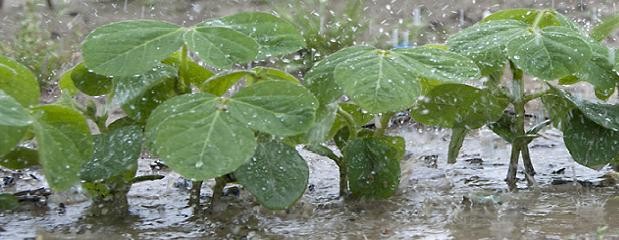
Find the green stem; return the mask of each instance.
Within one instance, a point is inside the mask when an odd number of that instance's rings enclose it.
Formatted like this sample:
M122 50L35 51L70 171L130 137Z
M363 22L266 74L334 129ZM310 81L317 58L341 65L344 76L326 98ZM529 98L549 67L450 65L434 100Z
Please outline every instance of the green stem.
M187 47L184 43L181 49L181 52L178 73L179 78L177 84L178 91L176 91L180 94L189 93L190 91L190 83L186 76L188 72L188 51Z
M539 10L533 23L533 28L536 29L539 27L539 24L541 21L546 12L546 10Z
M548 93L548 91L542 91L544 92L539 92L525 95L524 97L523 95L522 101L525 103L527 103L538 98L539 98Z
M353 116L340 107L336 113L343 117L349 129L349 141L356 138L357 136L357 131L359 128L356 123Z
M199 207L200 203L201 189L203 182L204 181L192 181L192 184L190 192L189 202L189 206Z
M386 112L388 113L384 113L381 117L379 123L376 127L376 132L375 130L374 136L384 136L385 130L387 129L390 120L395 113L393 112Z
M449 145L448 154L448 164L452 164L456 163L456 160L459 152L463 144L463 142L467 132L467 128L454 128L453 130L452 128L452 133Z
M523 72L519 69L510 61L510 66L513 74L512 83L512 104L516 113L514 125L514 131L517 136L521 136L513 140L509 168L506 180L510 189L515 189L517 180L516 176L519 158L522 149L527 145L526 141L523 141L521 137L525 135L525 106L526 102L524 102L524 85Z
M223 191L225 187L225 186L228 182L226 176L221 176L223 177L219 177L215 178L216 183L215 184L213 188L213 195L211 201L211 207L212 207L217 203L220 201L223 196Z

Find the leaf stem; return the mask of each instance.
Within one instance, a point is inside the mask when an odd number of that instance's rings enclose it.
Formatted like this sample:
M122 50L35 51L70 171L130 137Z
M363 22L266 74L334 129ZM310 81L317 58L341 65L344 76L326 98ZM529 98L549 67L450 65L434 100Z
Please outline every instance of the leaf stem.
M357 136L357 131L359 127L357 126L356 121L355 121L353 116L340 107L339 107L336 113L343 117L347 124L349 128L349 140L355 139Z
M382 115L379 122L376 127L376 132L375 130L374 136L384 136L385 130L387 129L390 120L395 113L393 112L387 112Z
M181 51L179 67L178 72L179 79L178 80L178 88L180 93L186 93L191 92L189 88L190 84L189 79L185 78L188 73L188 51L187 47L184 43L181 49L181 50Z
M461 148L465 137L468 130L465 128L453 128L448 151L448 164L452 164L456 163L456 161L459 151Z
M533 27L534 29L538 29L539 25L539 24L541 21L546 12L546 10L539 10L533 23Z
M516 176L519 158L521 151L528 143L518 136L525 136L525 106L526 102L524 101L524 82L522 70L518 69L513 62L510 61L510 67L512 71L513 78L512 79L512 104L516 113L514 125L513 126L516 137L512 143L512 147L508 172L506 179L508 186L511 190L515 189L517 181Z
M544 92L540 92L524 95L524 98L523 96L522 100L524 103L528 103L528 102L533 100L539 98L548 93L548 91L542 91Z

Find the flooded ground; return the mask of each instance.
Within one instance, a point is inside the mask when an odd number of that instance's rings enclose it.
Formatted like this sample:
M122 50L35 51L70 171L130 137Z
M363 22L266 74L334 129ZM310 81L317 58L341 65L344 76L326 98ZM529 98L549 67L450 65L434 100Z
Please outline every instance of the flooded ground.
M167 175L165 179L136 185L129 194L131 216L121 219L90 219L84 215L90 203L83 195L74 192L53 195L46 207L37 207L33 204L22 207L18 212L0 214L0 239L20 239L38 237L42 239L290 239L619 239L619 185L601 177L606 171L595 171L576 164L565 149L559 132L553 129L544 132L542 137L532 142L531 149L539 186L533 189L527 188L523 173L519 174L520 190L509 193L503 180L507 170L508 145L490 132L483 130L467 139L457 165L446 165L446 149L449 131L428 129L422 130L413 126L403 126L390 132L406 137L408 153L402 164L403 174L398 195L386 201L344 201L338 197L338 168L329 160L307 152L302 152L310 165L310 184L304 197L289 211L268 211L257 205L244 190L239 196L229 196L215 208L217 212L195 217L191 208L186 207L188 196L187 182L175 174L164 171L153 171L149 166L152 160L142 159L139 174L161 173ZM25 177L17 181L16 191L45 186L43 181ZM210 187L203 186L203 202L210 194ZM41 174L34 170L35 177L40 178ZM64 208L59 207L60 202L67 203Z

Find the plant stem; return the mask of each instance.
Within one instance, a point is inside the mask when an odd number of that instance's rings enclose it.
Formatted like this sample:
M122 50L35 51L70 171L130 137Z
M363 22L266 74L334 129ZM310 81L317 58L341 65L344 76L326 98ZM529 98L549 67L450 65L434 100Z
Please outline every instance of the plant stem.
M393 112L386 112L388 113L384 113L381 117L379 123L376 127L376 132L375 130L374 136L384 136L385 131L389 124L389 122L391 118L395 113Z
M456 163L456 161L459 151L461 148L465 137L467 132L467 128L453 128L449 145L448 154L448 164L452 164Z
M539 10L533 23L533 28L536 29L539 27L539 24L541 21L546 12L546 10Z
M531 161L529 149L527 145L525 144L524 143L521 149L521 154L523 159L523 163L525 167L525 176L527 180L528 186L532 187L537 185L537 184L534 178L535 173L534 168Z
M522 100L524 103L528 103L528 102L533 100L539 98L548 93L547 91L542 91L544 92L539 92L531 94L528 94L523 97Z
M227 180L226 176L216 177L215 180L216 182L213 188L213 194L211 199L211 203L210 207L212 208L214 205L220 201L223 195L223 192L224 188L228 181Z
M527 144L522 137L526 134L524 129L525 121L525 102L523 101L524 95L524 87L523 72L519 69L510 61L510 66L513 74L512 83L512 104L516 113L514 125L514 131L516 134L517 138L513 141L508 172L506 179L509 188L513 190L516 186L517 181L516 176L521 149Z
M188 70L188 52L187 47L184 43L181 49L181 51L179 67L178 72L179 78L177 84L178 91L176 91L180 94L189 93L190 91L190 87L189 89L190 83L188 79L186 79L186 78Z
M359 128L356 123L353 116L340 107L336 113L343 117L347 124L349 129L349 141L356 138L357 136L357 131Z
M203 181L192 181L192 186L190 192L190 196L188 205L191 207L196 207L200 206L201 187L202 187Z

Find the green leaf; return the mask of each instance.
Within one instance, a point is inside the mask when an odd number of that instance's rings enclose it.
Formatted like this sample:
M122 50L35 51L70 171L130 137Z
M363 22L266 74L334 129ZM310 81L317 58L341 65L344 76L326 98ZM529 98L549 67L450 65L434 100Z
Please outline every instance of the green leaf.
M256 130L278 136L291 136L306 132L311 126L314 120L316 111L318 104L314 96L306 89L300 85L285 81L262 81L242 89L229 100L228 114L248 127Z
M183 45L183 37L186 30L176 25L164 22L148 20L131 20L109 24L98 28L88 35L82 46L83 55L86 67L92 70L96 73L107 76L132 76L136 74L141 74L148 71L158 64L172 53L178 50Z
M217 96L221 96L225 94L232 86L242 79L251 75L251 72L244 70L237 70L233 71L220 73L216 75L211 77L200 86L201 91L212 94Z
M177 74L176 69L166 65L159 64L145 73L135 76L119 77L114 79L115 84L114 89L113 103L116 104L122 105L140 98L150 90L163 83L175 81Z
M476 62L481 71L482 75L487 76L496 72L503 70L506 61L505 48L506 43L513 39L526 33L528 25L522 21L510 20L497 20L476 24L457 33L448 39L448 45L450 50L463 55L471 59Z
M455 163L466 136L469 130L465 128L453 128L449 144L448 151L448 163L452 164Z
M549 26L561 26L561 22L556 16L560 14L552 10L524 9L507 9L498 11L484 18L481 22L485 22L501 20L516 20L524 22L531 26L533 26L534 23L539 14L544 14L541 18L538 24L538 27L543 28Z
M263 59L272 56L282 55L292 53L304 47L305 45L304 38L296 27L291 23L283 19L267 13L255 12L245 12L213 20L206 23L214 25L222 25L234 29L251 37L259 44L258 59Z
M82 165L80 173L80 179L90 182L102 181L123 175L128 171L132 172L134 176L137 166L137 161L141 153L143 139L141 127L136 126L128 126L115 129L99 135L94 136L94 153L92 159Z
M474 129L479 128L488 123L499 119L510 101L505 97L499 96L495 96L487 89L480 89L462 84L443 84L432 89L429 94L420 99L410 112L415 120L428 125L433 125L448 128L457 128Z
M349 185L351 192L354 197L374 198L383 199L392 196L396 191L398 187L400 179L400 161L404 155L404 139L400 137L390 137L386 136L377 138L360 138L350 141L343 150L343 158L347 166Z
M309 169L306 162L298 153L295 148L274 140L264 142L260 142L252 159L233 172L239 183L249 190L264 207L277 210L286 209L292 206L304 193L308 183L309 173Z
M570 113L572 109L577 107L570 101L564 97L564 93L560 90L556 88L551 86L549 92L541 97L544 107L548 112L552 121L554 126L562 130L565 126L564 122L570 118Z
M619 163L619 131L609 129L599 125L589 119L577 109L571 112L571 118L566 122L566 126L563 131L565 145L576 162L591 168L598 168L610 163L615 164Z
M526 73L545 80L552 80L564 77L574 73L581 69L584 64L591 59L591 48L587 42L576 32L564 27L547 27L540 30L530 31L517 36L506 45L507 55L516 65Z
M198 86L215 74L213 72L201 66L193 60L188 58L187 63L188 65L186 71L179 72L179 77L180 77L197 86ZM169 65L177 69L179 69L181 61L181 54L179 50L167 58L162 63Z
M4 156L0 157L0 166L6 167L6 168L14 170L18 170L31 167L39 164L38 156L38 152L34 149L23 147L18 147L13 150Z
M550 107L554 107L552 111L556 112L557 118L564 120L571 118L569 112L574 108L578 108L587 118L601 126L615 131L619 131L619 105L600 103L595 103L575 98L570 94L562 90L553 87L551 90L551 95L547 97L547 101L552 104ZM556 99L552 102L552 95L561 99Z
M426 47L419 47L415 48L403 48L392 50L404 59L409 65L410 70L418 77L424 79L438 80L444 82L462 82L468 80L476 80L481 77L479 70L473 61L461 55L445 50Z
M254 60L258 52L258 44L253 39L246 35L237 31L228 28L211 26L207 23L203 23L189 29L184 35L184 41L188 48L194 52L209 65L220 68L228 68L237 63L245 63Z
M73 97L79 93L80 91L75 85L74 83L71 75L73 71L73 69L69 69L69 70L63 73L58 83L60 89L62 93L66 96Z
M146 135L151 149L168 165L183 176L197 180L204 180L220 176L234 171L240 166L245 163L253 156L256 145L256 139L252 131L231 118L227 112L222 99L207 93L184 95L170 99L162 104L153 111L146 125Z
M311 128L304 134L302 143L318 144L322 143L333 137L334 134L331 134L330 130L331 130L336 118L336 112L339 107L337 103L332 103L325 105L320 105L316 112L316 117L314 122Z
M97 74L89 70L85 67L83 63L80 63L71 70L70 77L75 87L85 94L92 96L97 96L104 95L110 93L113 87L113 83L111 78Z
M28 68L13 60L0 55L0 90L2 90L8 95L12 97L24 106L35 105L39 103L40 91L37 79L33 73Z
M10 152L22 139L25 135L29 126L34 122L24 107L16 100L7 94L2 90L0 90L0 157Z
M357 126L360 127L368 123L374 119L374 114L370 114L370 113L362 109L357 105L349 103L342 103L338 105L342 110L348 113L352 118ZM329 134L330 137L334 136L338 131L348 125L346 120L341 114L337 114L335 121L333 124Z
M148 118L153 110L162 103L171 98L177 96L175 90L176 78L169 78L158 84L153 86L145 91L142 95L134 98L125 103L121 107L128 117L132 119L141 124L145 123Z
M34 125L34 131L39 153L39 160L43 168L47 181L52 188L56 190L65 190L75 183L79 180L78 174L83 163L91 159L93 150L93 144L89 128L84 117L80 113L73 109L57 105L38 106L32 110L36 119Z
M356 58L373 49L372 47L362 46L355 46L346 48L332 54L315 64L305 75L305 83L308 88L316 97L322 106L323 105L328 104L335 101L343 95L341 88L336 83L334 80L334 72L336 67L341 63L349 59Z
M581 70L575 74L579 79L591 83L595 88L595 90L601 98L607 98L614 93L615 87L619 81L619 74L614 70L615 60L610 56L615 54L609 54L609 49L605 46L596 42L594 42L589 44L592 47L593 53L591 60L585 62Z
M412 72L408 63L401 57L394 53L386 51L374 49L364 49L365 54L347 60L337 65L334 75L335 82L342 88L344 93L352 99L357 104L371 113L398 111L411 106L419 95L421 90L416 77Z
M8 193L0 193L0 211L12 210L17 208L18 206L19 208L19 202L17 198L13 195Z
M607 17L608 18L603 19L603 21L591 29L590 35L593 39L597 41L601 41L608 37L618 28L619 28L619 15L615 14L615 15Z
M294 76L286 72L282 71L278 69L266 67L256 67L251 70L255 73L257 79L255 80L257 81L272 80L276 80L287 81L295 83L300 83L299 79L298 79Z
M488 124L488 126L493 132L499 136L504 140L509 143L513 143L513 142L517 135L513 129L513 128L515 124L515 118L514 116L509 114L510 113L504 113L500 119L499 119L495 122Z

